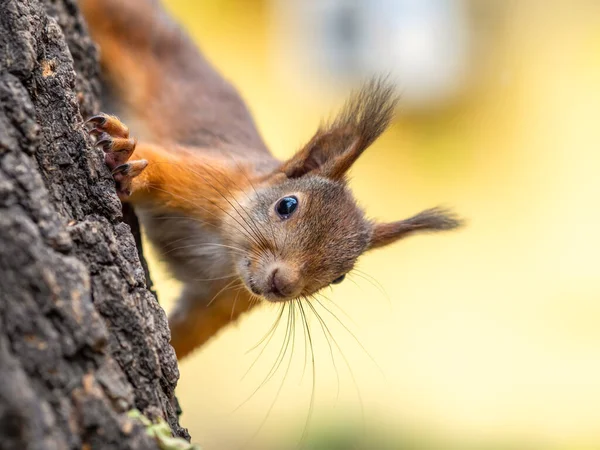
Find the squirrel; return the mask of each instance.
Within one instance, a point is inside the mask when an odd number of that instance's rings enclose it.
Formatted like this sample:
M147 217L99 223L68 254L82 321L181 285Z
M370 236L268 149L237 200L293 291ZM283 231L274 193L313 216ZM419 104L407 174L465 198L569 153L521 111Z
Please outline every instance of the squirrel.
M102 72L117 100L128 116L132 116L146 139L139 142L130 136L128 128L114 115L100 114L88 119L96 146L103 149L121 201L132 204L151 243L159 250L175 277L185 285L169 320L171 343L179 360L203 344L222 328L263 301L280 302L308 298L328 285L341 282L363 253L390 244L415 233L456 229L462 222L450 211L434 207L397 222L381 223L367 218L349 190L346 174L363 152L382 134L391 121L397 101L393 85L382 78L372 80L353 95L333 121L320 127L310 141L287 161L279 161L267 149L248 110L235 88L214 70L185 33L156 0L78 0L91 34L100 49Z

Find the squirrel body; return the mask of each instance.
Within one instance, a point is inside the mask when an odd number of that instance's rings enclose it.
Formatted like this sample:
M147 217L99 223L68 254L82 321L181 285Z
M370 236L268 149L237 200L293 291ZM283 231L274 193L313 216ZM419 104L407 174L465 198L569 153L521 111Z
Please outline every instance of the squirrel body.
M237 92L210 65L156 0L119 1L113 0L79 0L91 34L100 47L103 72L114 98L144 138L139 143L129 136L129 129L115 116L101 114L90 119L97 146L103 148L121 200L132 203L149 238L176 277L184 283L183 291L169 320L173 346L181 359L216 334L220 329L262 301L280 302L301 299L308 301L322 288L342 280L361 254L417 232L447 230L461 224L452 214L440 209L429 209L411 218L391 223L378 223L366 218L362 209L358 207L346 182L346 173L364 150L384 131L391 119L396 103L393 86L381 79L371 81L353 95L334 121L321 127L310 141L289 160L281 162L271 155L261 138L246 107Z

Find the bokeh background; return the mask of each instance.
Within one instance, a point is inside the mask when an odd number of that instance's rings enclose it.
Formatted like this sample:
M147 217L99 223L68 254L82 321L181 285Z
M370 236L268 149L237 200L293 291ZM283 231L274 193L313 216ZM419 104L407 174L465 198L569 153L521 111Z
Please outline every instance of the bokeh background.
M393 221L439 204L450 206L468 219L468 227L454 233L415 237L361 258L358 272L330 291L319 310L336 342L324 338L324 330L317 318L310 319L315 361L314 384L310 350L305 357L305 333L298 327L289 371L287 358L265 384L285 338L285 322L262 354L254 347L270 328L279 310L266 306L242 319L182 363L178 395L183 410L182 423L206 450L236 448L293 449L299 441L312 449L487 448L600 449L600 137L600 1L337 0L165 0L167 6L219 70L238 87L249 106L268 145L276 155L285 159L311 137L321 119L334 113L350 90L371 73L391 73L403 97L395 124L353 167L351 186L370 216ZM180 289L154 256L151 263L160 299L169 311Z

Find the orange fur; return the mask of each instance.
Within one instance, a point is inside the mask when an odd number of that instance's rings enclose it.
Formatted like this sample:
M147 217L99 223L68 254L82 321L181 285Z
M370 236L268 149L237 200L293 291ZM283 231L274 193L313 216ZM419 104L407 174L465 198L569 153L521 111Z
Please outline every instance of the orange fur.
M169 323L172 336L171 343L176 351L178 359L182 359L198 347L204 344L222 328L240 317L243 313L247 312L257 304L244 289L220 294L208 305L200 299L190 298L188 303L179 302L179 308L174 311L170 318Z
M184 212L210 223L217 225L221 222L223 216L231 207L227 199L233 193L238 193L248 187L247 181L242 174L242 168L226 166L222 159L203 156L192 149L176 147L171 150L164 147L147 144L139 144L133 154L131 159L146 159L149 163L147 167L138 177L133 179L131 196L127 201L136 204L158 204L163 207Z

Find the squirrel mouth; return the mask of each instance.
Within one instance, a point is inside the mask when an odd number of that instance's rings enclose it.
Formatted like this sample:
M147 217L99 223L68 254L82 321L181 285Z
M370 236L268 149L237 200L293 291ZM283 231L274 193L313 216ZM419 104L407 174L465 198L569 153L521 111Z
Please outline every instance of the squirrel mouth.
M280 302L292 299L291 298L277 291L273 291L265 292L261 291L254 283L252 280L248 280L247 286L251 293L262 298L263 299L270 302Z
M268 301L281 301L286 300L289 298L282 293L276 292L271 292L265 293L261 291L251 282L248 285L250 291L255 295L259 296Z

